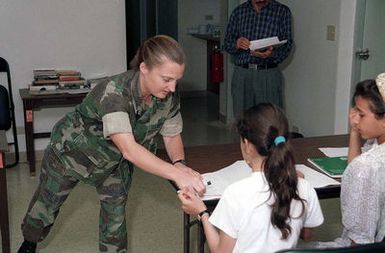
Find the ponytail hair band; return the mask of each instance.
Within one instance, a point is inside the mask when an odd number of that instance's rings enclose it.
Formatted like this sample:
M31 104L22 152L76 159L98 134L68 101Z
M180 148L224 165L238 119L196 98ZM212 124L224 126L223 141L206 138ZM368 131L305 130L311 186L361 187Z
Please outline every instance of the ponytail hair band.
M283 136L278 136L274 139L274 143L276 147L277 146L281 143L285 143L286 141L285 137Z
M378 75L376 79L376 84L381 95L384 101L385 101L385 73L382 73Z

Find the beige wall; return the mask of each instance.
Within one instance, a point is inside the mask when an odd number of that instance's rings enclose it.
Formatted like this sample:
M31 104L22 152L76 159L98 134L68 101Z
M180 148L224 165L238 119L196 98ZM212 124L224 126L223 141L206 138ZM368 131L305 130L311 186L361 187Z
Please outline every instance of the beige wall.
M17 125L21 131L18 131L19 135L20 150L25 151L25 139L22 131L24 124L22 109L22 102L19 95L18 89L27 88L33 79L33 69L41 68L70 69L78 69L84 77L89 78L105 75L110 75L122 72L126 69L124 0L36 0L32 1L18 0L1 0L0 5L0 55L10 63ZM35 113L35 119L34 123L36 132L50 131L57 120L68 110L59 108L39 111ZM45 139L36 141L36 150L44 149L49 140Z
M293 14L295 49L284 70L286 89L286 103L287 113L292 125L297 126L305 136L323 135L346 132L347 125L346 121L350 90L351 61L354 24L354 1L341 0L337 1L311 0L281 0L289 6ZM336 38L334 42L326 39L327 25L332 25L336 27Z

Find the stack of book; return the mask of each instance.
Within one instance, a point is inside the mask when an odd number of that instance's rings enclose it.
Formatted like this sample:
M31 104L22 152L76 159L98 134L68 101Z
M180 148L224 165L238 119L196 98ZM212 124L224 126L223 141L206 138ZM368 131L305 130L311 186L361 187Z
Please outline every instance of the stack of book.
M59 82L58 76L55 70L51 69L41 69L39 70L33 70L34 77L34 81L32 83L29 87L30 91L38 91L51 90L55 90L58 88Z
M89 91L89 88L85 79L81 77L81 72L74 70L65 70L43 69L36 69L38 70L33 70L34 80L29 87L30 93L56 93L54 92L60 93L67 92L77 93Z
M71 70L57 70L58 77L59 81L58 83L60 89L81 89L85 88L86 83L85 79L81 77L81 73L79 71Z

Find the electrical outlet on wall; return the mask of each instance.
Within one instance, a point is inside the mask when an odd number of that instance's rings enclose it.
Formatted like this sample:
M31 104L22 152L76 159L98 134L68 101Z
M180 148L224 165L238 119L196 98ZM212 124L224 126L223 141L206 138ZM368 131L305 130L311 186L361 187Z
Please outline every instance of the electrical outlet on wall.
M327 40L331 41L335 41L336 39L336 29L335 25L327 25Z

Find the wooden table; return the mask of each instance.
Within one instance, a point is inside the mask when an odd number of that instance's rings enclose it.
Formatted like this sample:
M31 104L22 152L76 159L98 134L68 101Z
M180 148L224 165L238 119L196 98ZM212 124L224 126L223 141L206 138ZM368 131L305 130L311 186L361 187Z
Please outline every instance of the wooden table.
M0 129L0 225L2 241L2 253L10 253L10 240L9 229L8 208L7 186L6 175L5 162L4 157L4 153L9 151L5 133L6 132Z
M190 147L185 149L187 162L190 167L202 173L212 172L232 164L233 163L238 160L242 160L241 150L239 144L224 144L220 145L210 145ZM328 136L292 139L291 142L293 146L297 165L301 163L313 168L316 169L314 166L307 162L307 158L312 157L319 157L326 156L317 149L320 147L348 147L348 135L336 135L334 136ZM195 220L191 220L189 215L184 213L184 253L190 252L190 229L193 225L198 224L198 252L204 252L204 245L205 239L203 229L200 223ZM339 197L340 193L340 186L329 186L316 189L317 194L320 199L333 198ZM209 210L213 210L219 200L204 201ZM160 152L161 157L166 157L164 151Z
M50 138L50 132L38 133L34 133L34 128L33 124L34 120L34 116L33 115L34 111L44 108L50 108L65 107L74 106L81 103L83 99L88 93L73 94L65 93L61 94L57 94L31 95L28 89L20 89L19 92L23 102L23 108L25 133L27 156L27 160L29 164L30 172L30 176L36 176L36 170L35 166L36 159L35 154L34 139L39 138Z

